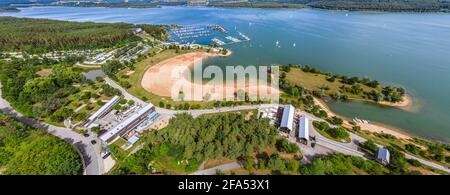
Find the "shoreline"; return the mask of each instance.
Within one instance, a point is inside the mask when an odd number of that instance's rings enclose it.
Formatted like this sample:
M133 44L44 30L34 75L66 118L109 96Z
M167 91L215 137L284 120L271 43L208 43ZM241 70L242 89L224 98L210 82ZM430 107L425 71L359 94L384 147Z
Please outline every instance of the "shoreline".
M388 125L380 123L372 123L372 122L368 124L364 123L356 123L356 126L360 126L361 130L365 130L374 133L383 133L392 135L400 139L403 139L408 140L413 138L414 136L408 133L394 127L392 127ZM316 104L322 109L330 116L336 116L342 118L344 121L343 126L351 129L354 126L349 121L354 122L347 118L348 117L341 116L331 111L324 101L315 97L314 98L314 103Z
M393 103L394 102L387 102L385 101L375 102L381 105L387 106L394 107L408 111L414 106L414 102L412 96L406 94L401 102L397 102Z

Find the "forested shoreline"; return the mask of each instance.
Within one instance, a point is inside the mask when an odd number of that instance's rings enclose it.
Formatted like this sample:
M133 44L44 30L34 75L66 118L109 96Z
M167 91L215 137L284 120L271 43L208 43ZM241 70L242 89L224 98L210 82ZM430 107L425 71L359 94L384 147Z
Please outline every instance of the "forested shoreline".
M283 0L279 1L269 0L251 0L246 2L238 1L225 1L216 1L212 2L207 6L218 7L224 7L233 8L238 7L261 8L295 8L299 9L308 7L321 9L336 10L361 11L379 11L402 12L448 12L450 9L450 1L440 0L410 0L406 1L400 0Z
M105 23L83 22L73 22L53 20L43 19L35 19L8 17L0 17L0 52L13 51L24 51L28 53L44 53L59 50L82 50L91 49L108 48L134 41L140 40L140 38L132 33L129 29L137 27L143 28L147 33L157 38L163 39L164 35L164 26L158 25L136 25L124 23Z

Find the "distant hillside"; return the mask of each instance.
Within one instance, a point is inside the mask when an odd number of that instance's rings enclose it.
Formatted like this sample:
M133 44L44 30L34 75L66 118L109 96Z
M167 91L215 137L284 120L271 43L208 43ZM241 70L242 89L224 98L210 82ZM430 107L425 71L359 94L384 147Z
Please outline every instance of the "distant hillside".
M450 8L450 0L251 0L247 1L229 0L210 0L210 6L231 7L269 7L276 8L280 7L301 8L303 7L294 5L300 5L323 9L346 10L359 11L357 10L366 11L403 11L426 12L448 11Z
M390 11L413 11L422 12L439 11L449 9L449 1L446 2L437 0L310 0L312 1L306 4L315 8L331 9L354 10L367 10Z

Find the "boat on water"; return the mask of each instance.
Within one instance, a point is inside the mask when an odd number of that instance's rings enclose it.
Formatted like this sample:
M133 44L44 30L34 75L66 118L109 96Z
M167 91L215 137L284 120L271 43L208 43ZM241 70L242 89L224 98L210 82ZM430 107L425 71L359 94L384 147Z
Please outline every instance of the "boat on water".
M244 40L248 41L251 39L249 37L242 33L238 31L238 33L243 39L244 37Z
M360 119L356 117L351 120L356 123L370 124L370 122L371 121L367 120Z

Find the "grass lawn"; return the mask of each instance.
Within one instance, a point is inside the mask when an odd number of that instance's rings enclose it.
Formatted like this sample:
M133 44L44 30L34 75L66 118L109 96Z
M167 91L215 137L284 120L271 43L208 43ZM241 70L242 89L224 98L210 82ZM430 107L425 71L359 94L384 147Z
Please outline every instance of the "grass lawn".
M304 72L299 68L292 68L286 75L286 79L290 82L295 85L299 85L311 90L319 89L325 86L329 87L329 90L324 91L325 95L330 95L340 91L341 94L345 94L351 99L358 100L373 101L364 97L362 93L358 95L346 92L342 92L340 88L343 84L347 87L351 87L351 85L345 84L340 82L340 79L337 78L334 82L330 82L326 80L328 76L324 75L324 74ZM376 88L371 88L365 85L360 84L361 87L365 92L369 92L374 89L379 92L381 92L381 87L379 86Z

